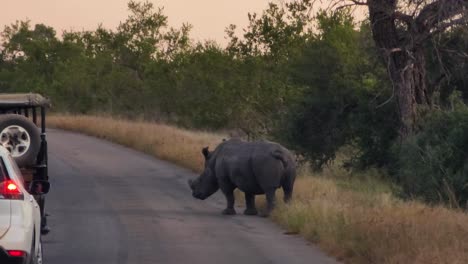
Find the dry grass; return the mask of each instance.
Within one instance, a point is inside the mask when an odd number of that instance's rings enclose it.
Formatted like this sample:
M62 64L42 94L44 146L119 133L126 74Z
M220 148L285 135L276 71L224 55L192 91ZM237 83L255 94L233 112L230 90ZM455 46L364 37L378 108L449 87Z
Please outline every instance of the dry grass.
M150 123L138 121L131 121L120 119L114 119L109 117L56 115L51 115L48 119L48 125L52 127L78 132L104 139L126 146L174 163L190 169L194 171L200 171L203 167L203 157L200 152L203 147L208 146L212 149L223 139L223 135L205 132L195 132L186 130L163 124Z
M293 202L289 205L280 204L271 218L293 233L298 233L321 246L326 251L347 263L440 263L463 264L468 263L468 214L440 207L430 207L417 202L403 202L393 196L389 185L375 179L375 175L352 177L339 169L333 168L318 176L311 176L311 172L301 171L296 183ZM55 116L49 119L51 125L59 128L76 131L110 140L176 163L196 171L202 169L202 157L199 153L201 147L208 145L213 147L220 142L223 135L200 132L192 132L165 125L117 120L111 118L80 116Z
M301 177L295 187L295 196L293 202L289 206L282 205L273 215L274 220L279 223L290 231L299 233L311 241L316 241L327 251L348 263L464 263L468 263L468 214L451 210L441 207L430 207L417 202L404 202L396 198L389 192L358 191L348 186L342 188L336 179L327 179L320 177ZM373 183L355 181L349 184L371 185Z

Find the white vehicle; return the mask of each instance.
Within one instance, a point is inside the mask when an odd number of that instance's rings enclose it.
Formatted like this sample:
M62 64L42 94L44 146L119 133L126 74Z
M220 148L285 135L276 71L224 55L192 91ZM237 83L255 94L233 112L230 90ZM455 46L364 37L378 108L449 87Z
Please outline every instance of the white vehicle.
M21 173L16 163L11 156L8 150L0 146L0 264L38 264L42 263L41 224L41 214L39 206L33 195L40 195L48 192L49 187L48 182L38 181L33 181L31 184L32 188L25 187Z

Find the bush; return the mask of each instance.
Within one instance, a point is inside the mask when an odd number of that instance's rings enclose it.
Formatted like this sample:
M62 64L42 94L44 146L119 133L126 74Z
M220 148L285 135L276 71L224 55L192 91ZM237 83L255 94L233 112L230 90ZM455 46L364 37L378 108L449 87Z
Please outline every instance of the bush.
M285 141L304 156L316 169L321 169L324 165L333 161L338 150L344 146L351 146L357 151L350 156L345 165L350 168L364 169L371 167L382 167L387 165L390 147L398 135L397 131L399 124L395 102L387 99L392 98L392 87L386 76L386 69L377 58L375 47L365 41L370 39L370 25L362 25L361 31L356 30L353 18L346 13L338 13L329 14L323 13L319 14L318 27L321 31L319 37L314 38L304 47L303 54L297 62L293 63L292 76L296 86L303 87L303 95L297 107L289 111L291 115L288 119L288 133L282 133L289 136Z
M430 114L423 124L421 132L405 141L398 150L397 179L403 190L407 196L417 196L431 203L443 202L456 207L467 207L468 193L468 107L462 104L454 110L450 111L445 111L439 110Z

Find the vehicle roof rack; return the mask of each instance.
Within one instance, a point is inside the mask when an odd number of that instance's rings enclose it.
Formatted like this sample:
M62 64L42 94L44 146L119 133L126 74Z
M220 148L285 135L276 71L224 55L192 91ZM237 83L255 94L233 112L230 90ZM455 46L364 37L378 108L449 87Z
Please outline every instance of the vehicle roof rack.
M0 93L0 109L5 109L19 107L50 107L51 105L50 100L46 98L39 94L31 93L24 93L22 94L18 93L12 94Z

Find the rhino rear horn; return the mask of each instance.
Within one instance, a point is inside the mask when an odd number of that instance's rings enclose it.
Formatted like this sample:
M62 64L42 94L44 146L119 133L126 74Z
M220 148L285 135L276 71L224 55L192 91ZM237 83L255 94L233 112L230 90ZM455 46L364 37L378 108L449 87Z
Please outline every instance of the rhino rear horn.
M202 154L204 155L205 159L208 159L209 153L209 147L204 147L202 150Z

